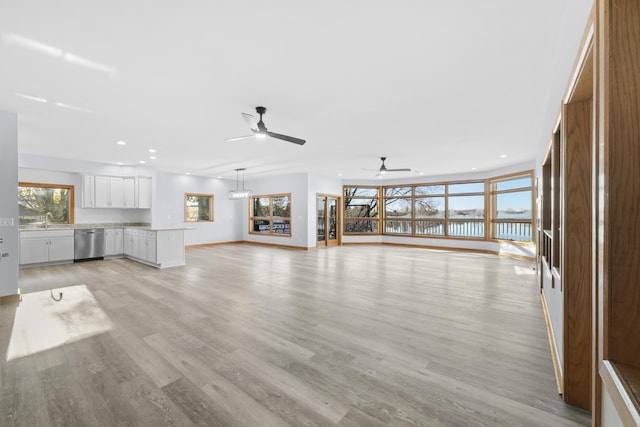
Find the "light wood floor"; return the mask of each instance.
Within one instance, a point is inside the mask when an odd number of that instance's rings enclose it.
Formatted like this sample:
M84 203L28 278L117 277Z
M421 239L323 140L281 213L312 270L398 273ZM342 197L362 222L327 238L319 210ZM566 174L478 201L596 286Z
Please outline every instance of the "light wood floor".
M466 425L543 426L589 425L590 414L565 405L558 395L532 263L494 256L383 246L345 246L306 252L246 245L230 245L187 250L187 266L160 270L122 259L25 269L20 272L22 303L0 306L0 377L1 381L0 426L218 425L223 426L411 426Z

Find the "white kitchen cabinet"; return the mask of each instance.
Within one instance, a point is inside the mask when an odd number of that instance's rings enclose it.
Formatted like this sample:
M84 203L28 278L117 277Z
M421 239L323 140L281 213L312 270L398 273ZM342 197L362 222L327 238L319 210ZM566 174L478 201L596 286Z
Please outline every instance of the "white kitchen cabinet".
M124 183L124 177L95 176L95 206L99 208L125 208Z
M83 188L82 207L87 208L125 208L129 209L136 208L148 209L151 208L152 190L152 177L124 177L83 175Z
M127 177L123 179L123 206L126 208L136 208L136 194L135 190L136 184L136 179L132 177Z
M22 231L20 234L20 265L54 262L72 261L74 257L74 230L40 230L38 231Z
M152 178L140 176L136 178L137 182L137 200L138 202L136 206L137 208L146 209L150 209L152 202Z
M105 256L115 256L124 254L124 229L120 228L116 228L114 229L105 229Z
M120 177L109 177L109 187L110 207L115 208L121 208L125 207L124 188L124 178Z
M125 237L124 250L125 256L150 265L161 268L185 265L184 230L180 229L160 230L154 230L132 229L127 228L125 231Z
M124 234L124 252L125 256L136 258L139 258L140 254L139 247L139 233L137 229L125 229Z
M82 207L87 208L91 208L95 207L95 176L89 175L82 175Z
M140 259L149 263L156 264L157 260L156 231L139 231L139 257Z
M94 176L95 190L95 207L102 208L110 207L110 196L109 177L105 176Z

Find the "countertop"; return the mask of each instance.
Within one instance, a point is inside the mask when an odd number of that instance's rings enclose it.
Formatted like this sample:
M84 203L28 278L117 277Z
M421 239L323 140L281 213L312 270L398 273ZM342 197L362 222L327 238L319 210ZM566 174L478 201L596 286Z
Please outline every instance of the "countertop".
M51 224L47 229L40 225L36 226L20 226L19 231L43 231L66 230L101 228L109 229L110 228L131 228L140 230L153 231L187 230L189 227L179 226L153 226L148 224L134 223L97 223L93 224Z

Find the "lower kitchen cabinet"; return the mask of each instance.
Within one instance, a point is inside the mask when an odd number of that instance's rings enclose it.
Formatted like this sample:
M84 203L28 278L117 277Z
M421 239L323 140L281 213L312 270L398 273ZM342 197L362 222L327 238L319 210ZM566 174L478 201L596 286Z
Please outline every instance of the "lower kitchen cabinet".
M125 241L123 228L117 228L113 229L105 229L105 256L115 256L124 254L124 241Z
M125 256L150 265L161 268L185 265L184 232L182 229L172 230L155 230L133 229L126 228L124 232L124 252Z
M39 230L37 231L22 231L20 234L20 265L44 263L73 261L74 255L74 230Z

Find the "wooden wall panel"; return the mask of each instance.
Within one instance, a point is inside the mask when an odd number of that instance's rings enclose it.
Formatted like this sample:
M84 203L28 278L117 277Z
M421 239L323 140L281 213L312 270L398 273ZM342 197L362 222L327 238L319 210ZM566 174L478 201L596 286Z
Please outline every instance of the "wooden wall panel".
M585 409L591 409L592 341L591 331L592 317L591 263L592 259L591 245L592 241L592 183L591 179L592 149L592 102L589 100L565 105L563 116L563 156L562 244L562 283L564 290L564 399L569 403Z
M607 9L608 19L608 38L605 67L607 83L604 109L605 131L605 200L608 205L608 214L605 220L605 236L608 252L605 256L604 264L605 290L609 295L608 323L608 350L605 359L640 367L640 123L640 2L635 0L611 0Z

